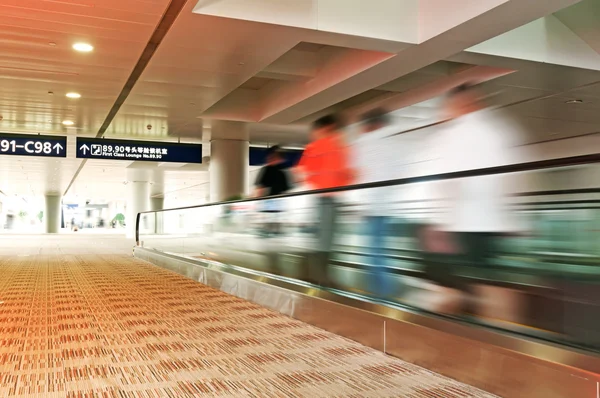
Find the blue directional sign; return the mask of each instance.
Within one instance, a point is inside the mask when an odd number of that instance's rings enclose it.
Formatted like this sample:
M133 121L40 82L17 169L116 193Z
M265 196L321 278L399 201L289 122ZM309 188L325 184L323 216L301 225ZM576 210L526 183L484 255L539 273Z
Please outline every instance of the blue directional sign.
M63 136L24 135L20 134L0 133L0 155L36 156L41 157L66 157L67 149L67 138Z
M184 163L202 163L202 144L184 144L169 142L156 142L125 140L119 140L96 138L82 138L78 137L76 146L77 150L76 158L139 161L171 162Z
M267 162L266 156L267 154L267 148L259 147L250 147L249 154L249 164L252 166L256 166L265 165ZM289 167L295 166L301 158L303 151L301 150L282 149L282 153L285 160L285 164Z

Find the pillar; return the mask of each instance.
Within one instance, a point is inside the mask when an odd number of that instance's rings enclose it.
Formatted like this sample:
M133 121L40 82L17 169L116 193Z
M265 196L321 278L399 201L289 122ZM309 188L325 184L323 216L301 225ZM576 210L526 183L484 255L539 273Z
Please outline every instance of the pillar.
M128 183L127 188L128 192L127 201L126 226L126 234L127 238L135 238L136 222L137 214L143 212L150 210L150 182L148 177L148 173L145 170L131 169L128 172Z
M164 199L165 176L165 171L160 168L156 168L151 171L151 180L153 183L151 189L150 206L152 211L158 211L164 209L164 205L165 197Z
M45 232L50 234L54 234L58 233L60 229L61 215L61 195L45 195L45 210L44 214L45 226Z
M153 230L155 234L162 234L164 230L164 219L165 215L164 212L157 212L164 209L164 197L151 197L150 204L151 210L156 212L153 216L152 221L154 228Z
M209 167L210 197L211 202L223 201L236 196L245 196L248 194L249 170L249 136L246 123L238 122L229 122L217 121L212 123L211 158Z
M163 210L164 208L164 197L152 197L150 200L150 206L152 211L156 211Z

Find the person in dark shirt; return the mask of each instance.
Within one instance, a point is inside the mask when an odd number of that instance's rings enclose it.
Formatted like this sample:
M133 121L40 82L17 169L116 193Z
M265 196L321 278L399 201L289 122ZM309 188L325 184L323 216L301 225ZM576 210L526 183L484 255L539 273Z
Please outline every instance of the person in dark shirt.
M267 150L267 164L260 172L256 181L256 197L267 197L279 195L287 192L290 188L287 174L285 171L285 163L279 146L273 146ZM270 222L266 222L266 236L277 235L281 233L281 224L277 219L277 215L282 212L282 200L272 199L265 199L261 206L263 213L269 213Z
M283 157L279 146L273 146L267 150L267 164L261 171L256 181L256 196L260 197L269 196L273 196L282 194L289 190L290 186L288 180L288 176L284 170L285 166Z

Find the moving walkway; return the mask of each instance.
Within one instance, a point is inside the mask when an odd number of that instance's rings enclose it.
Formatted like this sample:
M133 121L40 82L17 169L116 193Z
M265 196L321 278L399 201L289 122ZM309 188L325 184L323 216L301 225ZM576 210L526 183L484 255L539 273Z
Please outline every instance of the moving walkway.
M315 217L315 199L324 192L304 192L277 197L283 212L275 215L260 213L262 198L139 214L137 222L137 256L178 271L198 280L317 325L503 396L535 396L534 383L548 382L547 376L561 382L553 390L558 397L566 391L592 391L600 371L598 353L600 346L600 247L600 188L560 188L513 192L506 203L520 227L513 235L497 237L494 242L495 254L490 270L467 266L456 260L452 267L454 279L466 285L484 287L486 294L478 312L440 313L423 304L428 291L427 259L421 248L417 231L444 208L440 200L429 197L411 198L410 189L419 185L492 174L529 175L579 165L598 167L600 156L594 155L399 180L333 189L341 206L335 242L326 267L315 266L315 230L320 226ZM391 224L385 239L385 279L393 289L384 296L372 287L373 270L367 236L363 221L367 205L359 194L373 189L388 193ZM536 373L526 382L531 394L518 395L506 385L515 374L502 382L490 374L497 370L497 361ZM398 332L415 342L421 332L431 337L423 343L436 349L416 352L398 342ZM459 347L468 360L456 357L454 363L441 361L437 350L449 345ZM281 234L266 237L263 230L265 223L281 223ZM382 338L368 328L369 322L378 325L383 322ZM468 369L475 365L483 368L479 376L469 375ZM298 310L297 305L310 307L311 311ZM483 354L497 356L491 363ZM389 337L397 343L387 347ZM326 317L340 316L337 322Z

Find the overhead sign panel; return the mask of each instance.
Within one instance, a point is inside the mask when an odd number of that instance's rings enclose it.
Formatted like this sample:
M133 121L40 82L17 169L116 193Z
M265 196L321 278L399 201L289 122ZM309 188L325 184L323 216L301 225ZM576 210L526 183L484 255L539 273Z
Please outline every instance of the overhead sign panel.
M97 138L81 138L77 137L77 158L117 160L138 161L173 162L182 163L202 163L202 144L184 144L168 142L155 142L124 140L117 140Z
M66 157L67 147L67 138L63 136L24 135L20 134L0 133L0 155L36 156L39 157Z
M267 153L268 149L261 147L250 147L249 152L249 162L250 166L259 166L267 164ZM299 161L301 157L303 152L302 150L282 149L282 153L286 166L291 167L296 165Z

